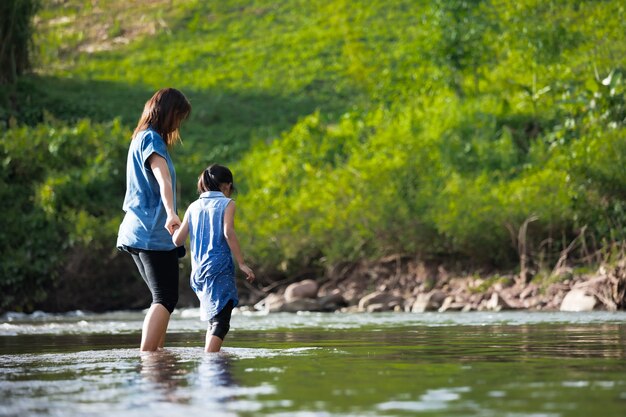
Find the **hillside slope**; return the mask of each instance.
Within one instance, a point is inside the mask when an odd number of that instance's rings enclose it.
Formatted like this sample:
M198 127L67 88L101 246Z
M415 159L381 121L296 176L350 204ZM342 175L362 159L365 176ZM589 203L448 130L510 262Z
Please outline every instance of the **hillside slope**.
M176 86L192 100L193 114L182 130L184 144L175 150L182 209L195 198L195 177L211 161L231 165L240 189L238 226L246 252L268 280L312 268L319 272L339 263L399 254L470 268L521 268L532 276L552 267L566 247L569 259L591 263L603 260L624 237L626 191L624 126L625 8L619 1L370 1L175 1L142 2L72 0L46 3L37 17L37 73L21 79L0 113L9 128L2 133L0 195L13 201L0 225L0 247L3 253L0 287L11 294L0 308L31 309L68 287L80 292L95 275L102 286L94 293L111 293L97 310L126 305L133 295L111 283L129 267L112 246L121 215L125 149L144 102L157 87ZM60 308L86 308L89 291L73 304L55 304Z

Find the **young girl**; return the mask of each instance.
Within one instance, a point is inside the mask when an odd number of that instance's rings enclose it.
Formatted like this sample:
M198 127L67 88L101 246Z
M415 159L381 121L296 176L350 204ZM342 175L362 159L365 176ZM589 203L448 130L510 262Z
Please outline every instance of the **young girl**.
M237 305L238 299L234 276L233 255L249 283L255 279L254 273L245 263L234 228L235 204L230 198L234 190L232 173L228 168L215 164L205 169L199 177L198 182L199 198L188 207L181 225L173 234L172 239L175 245L181 246L189 234L192 265L190 284L200 300L201 321L209 321L206 337L205 352L218 352L229 329L232 309Z

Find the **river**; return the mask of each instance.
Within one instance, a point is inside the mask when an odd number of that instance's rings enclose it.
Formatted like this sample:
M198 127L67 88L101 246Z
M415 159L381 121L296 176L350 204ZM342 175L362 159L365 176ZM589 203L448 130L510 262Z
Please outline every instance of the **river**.
M292 314L283 313L269 314L235 312L222 354L205 354L202 350L205 327L194 308L174 312L165 351L149 354L138 353L142 312L117 312L105 314L72 313L57 315L38 313L27 315L10 313L0 317L0 416L166 416L170 417L217 416L331 417L338 416L459 416L553 417L626 416L626 312L562 313L558 312L384 313L362 314L316 313Z

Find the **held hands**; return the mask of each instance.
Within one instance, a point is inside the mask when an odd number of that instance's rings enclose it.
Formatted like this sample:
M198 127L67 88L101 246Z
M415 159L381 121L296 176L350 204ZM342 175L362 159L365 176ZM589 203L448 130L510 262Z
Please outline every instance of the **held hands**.
M252 282L255 280L255 275L251 268L250 268L245 264L240 264L240 269L246 276L246 280L251 283Z
M166 220L165 227L171 235L180 227L181 223L181 222L177 214L173 213L168 215Z

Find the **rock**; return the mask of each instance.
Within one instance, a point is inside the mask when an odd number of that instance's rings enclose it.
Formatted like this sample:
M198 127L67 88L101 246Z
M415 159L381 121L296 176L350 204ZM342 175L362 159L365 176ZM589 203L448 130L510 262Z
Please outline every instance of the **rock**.
M321 307L318 300L309 298L301 298L289 302L285 302L278 311L285 312L311 311L320 311Z
M344 307L348 306L348 302L344 298L339 289L336 289L327 295L319 298L318 301L320 306L323 311L334 311Z
M597 301L596 297L587 294L584 290L575 288L568 292L563 299L559 309L562 311L578 312L587 311L592 311L596 305Z
M358 303L360 299L360 293L357 289L351 288L348 289L342 293L343 298L345 299L349 306L357 306L358 308Z
M496 311L506 310L512 308L510 304L497 292L493 292L490 299L486 303L486 309Z
M385 304L381 303L375 303L367 305L367 312L380 312L385 311Z
M530 283L526 288L522 290L519 296L520 299L523 300L529 297L533 297L537 295L539 293L539 289L537 285Z
M539 296L534 296L529 298L525 298L523 301L523 307L527 309L541 309L537 307L539 307L542 301Z
M370 304L374 304L381 300L381 299L386 298L386 294L378 291L371 293L364 296L359 300L358 305L359 310L364 311L367 307Z
M393 309L397 305L401 305L404 300L400 297L387 292L382 292L376 291L363 297L359 300L358 307L359 311L368 311L368 306L371 304L383 304L383 310L389 310Z
M236 311L239 313L243 313L256 312L257 310L251 305L241 305L237 307L235 307L234 311Z
M265 298L254 305L254 308L261 311L272 312L280 311L285 302L284 296L272 293Z
M430 295L431 293L422 293L418 294L417 298L411 307L410 311L413 312L419 313L427 311L436 310L438 307L431 304L430 299L431 299Z
M285 297L286 302L291 302L298 299L309 298L316 298L318 289L318 284L314 280L310 279L305 280L291 284L286 288L284 297Z
M437 290L434 290L430 292L425 294L424 293L418 294L416 301L413 304L411 308L411 312L415 312L436 311L441 307L442 303L445 298L445 294L441 291Z
M445 298L442 304L438 310L440 312L444 312L448 310L452 303L454 299L453 297L449 296Z
M405 312L411 312L413 304L415 303L416 299L416 297L410 296L405 296L402 305L402 310Z
M453 310L457 311L461 310L465 307L466 303L464 302L459 301L455 301L455 298L452 296L447 296L444 300L441 306L438 310L440 312L444 312L449 310Z

